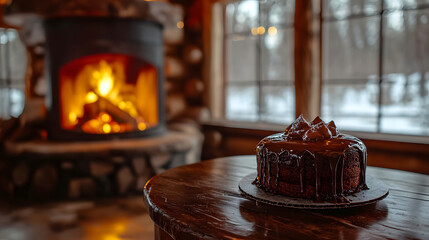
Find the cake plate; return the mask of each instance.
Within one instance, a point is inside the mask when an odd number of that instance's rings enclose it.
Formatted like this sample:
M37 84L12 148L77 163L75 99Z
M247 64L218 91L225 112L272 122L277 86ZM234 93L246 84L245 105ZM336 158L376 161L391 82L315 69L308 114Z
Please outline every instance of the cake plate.
M366 183L369 188L345 197L351 202L343 203L321 202L315 202L309 199L296 198L267 192L251 183L256 179L256 173L252 173L244 177L239 183L239 188L243 195L248 198L254 200L272 205L294 208L305 209L334 209L356 207L370 204L385 198L389 192L387 185L383 182L373 177L369 176L366 177Z

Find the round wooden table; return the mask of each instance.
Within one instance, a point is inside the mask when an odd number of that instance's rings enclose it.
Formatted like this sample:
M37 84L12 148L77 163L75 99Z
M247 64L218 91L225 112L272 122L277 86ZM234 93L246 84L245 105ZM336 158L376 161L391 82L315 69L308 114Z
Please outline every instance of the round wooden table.
M429 176L427 175L382 168L368 167L366 173L384 181L390 188L390 193L386 198L374 204L355 208L331 210L304 210L273 206L247 199L241 195L238 186L239 181L245 176L256 171L256 156L237 156L215 159L168 170L148 181L144 190L144 198L150 215L155 224L155 239L315 239L319 238L330 239L429 239Z

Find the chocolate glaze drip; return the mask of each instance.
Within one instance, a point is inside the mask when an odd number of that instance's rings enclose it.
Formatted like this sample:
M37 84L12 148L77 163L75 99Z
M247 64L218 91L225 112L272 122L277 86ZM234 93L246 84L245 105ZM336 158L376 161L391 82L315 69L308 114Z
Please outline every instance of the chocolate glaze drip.
M365 189L369 189L366 184L366 174L367 156L366 147L362 144L361 148L358 148L359 156L360 154L359 159L361 159L360 166L361 173L360 176L360 188L364 190Z
M315 194L316 200L320 200L320 195L319 195L321 184L320 185L321 179L321 171L322 163L321 158L317 157L314 158L315 165L316 179L315 186L316 192Z
M343 179L344 175L344 161L345 157L344 156L344 151L343 154L340 158L340 162L339 160L340 165L339 169L340 173L340 188L341 190L340 193L342 197L344 193L344 183Z
M276 165L277 167L276 172L275 185L275 189L276 193L278 191L279 183L280 166L280 161L277 161L277 165Z
M301 193L304 193L305 189L304 188L305 184L304 186L305 166L305 160L306 158L310 158L314 160L315 158L314 154L307 150L305 150L302 156L296 156L298 161L297 165L299 169L300 175L300 181Z
M304 172L304 164L303 160L304 160L302 156L299 156L297 159L297 165L299 169L300 179L300 181L301 193L305 192L304 191L304 182L303 178Z
M271 186L271 163L277 159L277 154L272 152L268 154L268 156L270 160L267 165L268 179L268 185Z
M265 169L266 161L261 161L261 173L260 178L261 184L265 184L266 177L264 176L266 176L265 173ZM267 149L263 149L263 158L266 158L266 155Z
M327 165L329 168L331 177L330 184L330 188L332 193L333 201L349 201L343 196L350 193L350 192L344 193L344 161L347 150L354 148L359 153L360 175L358 188L353 190L352 192L358 191L367 188L365 181L366 163L366 147L358 138L345 134L339 133L334 123L325 124L320 118L317 118L310 124L301 117L296 122L286 129L285 133L278 133L265 138L257 145L258 169L258 176L254 183L266 188L268 180L269 191L278 192L280 180L280 172L281 164L290 164L291 159L296 159L296 165L299 172L300 189L303 194L305 191L305 160L314 163L315 173L315 199L320 201L321 179L322 166ZM270 163L266 163L268 157ZM275 168L272 173L271 167ZM269 165L273 162L273 166Z

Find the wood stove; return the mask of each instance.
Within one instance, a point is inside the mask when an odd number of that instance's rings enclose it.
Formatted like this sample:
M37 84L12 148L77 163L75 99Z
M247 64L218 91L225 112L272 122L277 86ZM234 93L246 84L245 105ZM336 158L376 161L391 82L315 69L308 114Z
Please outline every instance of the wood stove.
M46 68L48 83L47 104L48 122L48 137L53 140L102 140L114 138L151 136L163 133L165 129L164 88L162 26L158 23L137 19L93 17L56 17L45 20L47 61Z

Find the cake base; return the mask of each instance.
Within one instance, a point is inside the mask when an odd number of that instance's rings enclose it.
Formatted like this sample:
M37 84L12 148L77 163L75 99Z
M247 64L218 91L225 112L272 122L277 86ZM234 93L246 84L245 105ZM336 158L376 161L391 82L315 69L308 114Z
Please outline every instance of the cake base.
M251 183L256 179L256 173L252 173L244 177L239 183L239 188L245 197L254 200L272 205L294 208L307 209L332 209L356 207L371 204L386 197L389 192L387 185L383 182L373 177L369 176L366 177L366 183L369 188L345 197L351 202L343 203L321 202L316 202L310 199L296 198L286 196L267 192Z

